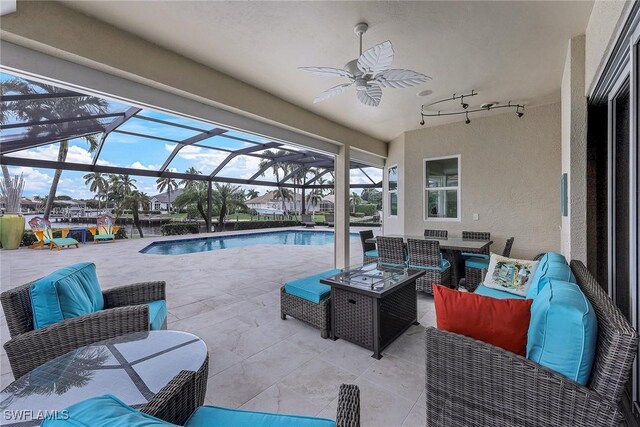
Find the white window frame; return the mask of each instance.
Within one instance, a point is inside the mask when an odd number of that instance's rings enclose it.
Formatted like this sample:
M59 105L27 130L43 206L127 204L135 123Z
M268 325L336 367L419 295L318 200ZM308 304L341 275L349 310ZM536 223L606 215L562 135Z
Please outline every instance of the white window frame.
M387 167L386 176L386 183L388 202L387 200L388 205L387 212L389 217L397 218L399 213L399 205L398 190L400 186L400 179L398 163ZM392 168L396 168L397 179L396 184L396 190L390 190L389 183L389 170L394 169ZM397 209L396 214L391 214L391 193L396 194L396 201Z
M462 192L461 190L462 186L461 172L462 168L461 163L461 154L450 155L423 159L423 203L422 207L423 211L423 220L426 222L461 222ZM432 161L450 159L454 158L456 158L458 162L458 185L454 187L441 187L428 189L428 186L426 172L427 174L427 162ZM427 195L429 190L433 191L436 190L457 190L457 218L446 218L438 217L434 218L428 217L427 208L428 197Z

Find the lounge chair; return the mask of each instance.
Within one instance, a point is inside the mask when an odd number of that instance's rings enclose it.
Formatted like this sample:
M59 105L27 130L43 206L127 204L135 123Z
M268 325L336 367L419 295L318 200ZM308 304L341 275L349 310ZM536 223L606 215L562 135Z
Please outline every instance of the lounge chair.
M302 215L301 225L303 225L306 227L310 228L315 226L315 222L312 217L312 216L308 214L303 214L305 215Z
M98 241L111 240L115 240L115 237L120 227L116 225L114 225L114 221L112 217L105 215L97 219L97 228L92 227L88 229L94 235L94 243L97 243Z
M43 247L47 244L50 249L56 248L59 250L63 247L67 247L75 245L77 249L79 246L79 242L72 238L63 237L59 238L54 238L50 222L46 219L39 217L34 217L29 221L29 225L38 240L37 242L29 246L30 248ZM63 236L67 234L63 232Z
M326 214L325 217L325 221L328 227L334 227L335 223L334 216L334 214Z

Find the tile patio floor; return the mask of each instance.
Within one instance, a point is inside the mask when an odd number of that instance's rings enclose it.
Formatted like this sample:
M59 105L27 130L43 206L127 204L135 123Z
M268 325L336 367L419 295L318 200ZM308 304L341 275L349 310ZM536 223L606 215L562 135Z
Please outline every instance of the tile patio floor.
M229 407L335 418L338 386L342 383L356 383L361 390L361 418L363 427L425 426L423 326L435 325L435 317L432 298L419 295L420 326L413 326L383 352L384 357L378 361L371 357L371 352L343 340L322 340L319 331L294 319L280 320L279 289L283 281L330 269L333 265L333 245L297 246L265 245L174 256L140 254L139 250L153 241L170 238L146 239L82 245L80 249L56 251L24 249L0 252L0 288L4 290L30 281L68 264L84 261L95 261L102 288L107 288L146 280L163 280L167 281L168 328L191 332L207 342L210 355L210 368L206 401L210 404ZM6 356L3 351L0 355L1 383L2 389L13 380ZM352 240L351 257L353 265L362 261L362 253L359 240ZM0 317L0 337L3 344L9 338L5 317Z

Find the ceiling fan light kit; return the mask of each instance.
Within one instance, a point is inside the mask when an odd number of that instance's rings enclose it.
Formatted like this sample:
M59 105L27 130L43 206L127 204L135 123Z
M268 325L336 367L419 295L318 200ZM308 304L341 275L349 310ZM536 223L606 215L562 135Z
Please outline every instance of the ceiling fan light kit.
M473 90L469 93L458 95L454 93L452 97L447 98L435 101L429 104L425 104L421 106L421 118L420 125L425 125L425 117L434 117L460 115L465 115L465 123L470 124L469 114L474 113L493 110L503 108L511 108L515 109L516 116L520 118L524 115L525 109L525 105L521 104L512 104L511 101L503 105L495 101L481 104L478 108L469 109L469 104L465 100L465 99L479 94ZM427 112L424 110L441 103L460 100L460 109L456 110Z
M431 80L429 76L410 70L389 68L394 58L393 46L388 40L373 47L363 52L362 47L362 37L369 27L366 23L360 23L355 26L354 31L359 37L359 57L348 62L343 69L328 67L299 67L300 70L326 76L338 76L348 78L351 82L332 87L315 97L314 104L341 94L348 90L351 86L355 87L358 100L365 105L375 107L379 106L382 96L382 88L404 88L416 86Z

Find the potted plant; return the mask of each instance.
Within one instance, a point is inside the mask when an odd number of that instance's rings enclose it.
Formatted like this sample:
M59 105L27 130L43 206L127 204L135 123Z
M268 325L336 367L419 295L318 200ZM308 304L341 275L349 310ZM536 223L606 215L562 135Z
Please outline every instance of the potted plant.
M5 199L5 212L0 217L0 242L3 249L17 249L20 245L25 227L25 219L21 212L21 198L24 187L24 179L22 174L11 179L7 172L0 184L0 195Z

